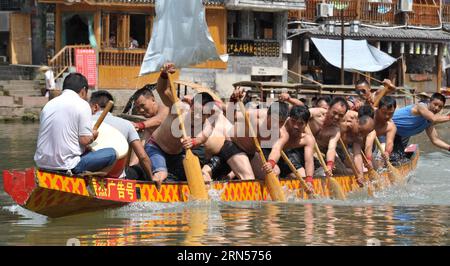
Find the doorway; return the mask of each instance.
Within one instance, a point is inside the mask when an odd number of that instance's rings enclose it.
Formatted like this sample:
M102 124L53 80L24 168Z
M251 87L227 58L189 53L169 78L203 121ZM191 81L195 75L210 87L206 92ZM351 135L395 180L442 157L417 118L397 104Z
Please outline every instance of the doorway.
M75 15L68 19L65 23L65 35L66 45L70 45L89 44L89 32L88 25L83 21L79 15Z

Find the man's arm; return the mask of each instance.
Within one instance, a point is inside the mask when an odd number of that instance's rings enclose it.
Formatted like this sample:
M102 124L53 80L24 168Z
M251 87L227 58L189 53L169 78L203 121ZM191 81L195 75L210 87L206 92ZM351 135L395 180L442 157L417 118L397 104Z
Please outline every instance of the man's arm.
M334 136L330 138L326 155L326 159L327 165L328 170L332 173L334 166L335 159L336 155L336 150L337 144L340 138L340 131L336 130L336 132Z
M437 132L437 131L433 125L430 125L426 130L426 132L431 141L436 147L450 151L450 145L445 142L442 140L440 138Z
M164 105L160 105L158 111L158 113L154 116L148 119L143 122L145 127L145 129L154 129L158 128L167 116L168 115L170 110Z
M356 142L354 142L352 147L353 153L353 158L355 166L358 172L359 176L357 176L359 184L363 182L364 168L361 152L361 147L360 143Z
M305 140L304 152L305 170L307 179L312 177L314 173L314 148L315 140L311 135L307 134L306 133ZM305 180L308 182L312 182L312 180Z
M286 102L294 106L304 106L304 103L301 101L295 98L293 98L287 93L281 93L279 96L279 101L282 102Z
M266 173L270 173L275 166L279 160L281 156L281 152L283 148L288 141L289 137L288 133L283 130L280 130L280 137L273 145L270 153L267 159L266 163L263 167Z
M364 152L367 158L370 165L373 166L372 161L372 154L373 146L375 139L376 135L376 131L374 129L372 132L367 135L366 139L365 148L365 152Z
M175 67L172 63L168 63L166 64L165 64L158 79L156 89L160 97L163 104L170 108L171 108L173 103L174 103L173 98L172 91L171 93L170 83L167 76L175 72Z
M416 109L419 115L420 115L426 119L434 124L437 124L450 121L450 115L443 115L435 114L428 109L425 105L419 104L417 106L416 104Z
M148 156L145 151L143 146L141 142L138 139L131 142L131 146L133 150L138 158L141 166L145 172L147 176L151 178L153 180L152 170L151 166L151 162Z
M386 134L386 143L385 152L389 154L389 155L392 153L394 145L394 141L397 129L395 125L392 121L389 121L389 122Z

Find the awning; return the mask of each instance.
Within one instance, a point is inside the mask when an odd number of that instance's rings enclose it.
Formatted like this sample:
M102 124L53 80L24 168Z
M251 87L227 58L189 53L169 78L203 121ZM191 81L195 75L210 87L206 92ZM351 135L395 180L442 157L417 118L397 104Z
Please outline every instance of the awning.
M346 39L344 42L344 69L351 72L355 70L363 72L378 72L388 67L394 63L396 59L368 44L366 40L352 40ZM316 47L329 64L341 69L341 40L311 38L311 39Z

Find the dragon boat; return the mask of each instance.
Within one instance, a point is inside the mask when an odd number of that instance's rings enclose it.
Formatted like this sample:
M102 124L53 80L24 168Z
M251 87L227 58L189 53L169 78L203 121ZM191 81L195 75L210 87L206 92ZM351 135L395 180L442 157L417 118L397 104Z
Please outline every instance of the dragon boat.
M30 168L25 170L7 170L3 171L4 189L17 204L28 210L53 218L118 207L137 202L158 202L162 203L185 202L192 200L187 182L171 182L163 183L158 191L155 181L140 181L115 178L90 176L71 176L39 169ZM271 199L267 188L262 180L243 181L239 180L231 180L229 181L215 181L207 184L209 188L220 192L220 201L267 201ZM417 145L410 145L406 152L406 156L396 168L400 171L402 178L406 179L409 173L415 169L420 156L420 152ZM304 191L299 179L280 178L281 185L293 193L296 198L308 199L309 195ZM353 174L333 177L339 182L345 194L360 189ZM330 197L330 186L324 177L317 176L312 179L315 193L321 197ZM379 177L387 179L388 172L382 172Z

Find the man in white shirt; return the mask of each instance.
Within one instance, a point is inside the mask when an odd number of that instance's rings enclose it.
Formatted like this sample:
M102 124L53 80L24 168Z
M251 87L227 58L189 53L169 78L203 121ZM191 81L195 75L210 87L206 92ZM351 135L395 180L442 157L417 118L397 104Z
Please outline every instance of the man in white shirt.
M98 171L113 164L116 159L116 153L114 149L110 148L103 149L93 152L86 153L88 144L92 143L98 135L98 132L92 129L92 116L90 107L87 102L88 86L87 80L81 73L71 73L65 79L63 85L63 91L61 95L49 101L44 107L40 116L40 125L36 152L34 157L37 167L48 170L68 171L77 174L87 171Z
M104 121L105 122L121 132L127 140L139 160L140 165L142 169L136 166L133 166L133 170L141 172L143 169L143 173L146 176L139 176L139 178L148 179L152 179L151 161L150 160L144 149L144 147L136 130L131 122L111 114L113 108L111 108L110 113L107 114ZM109 92L104 90L100 90L92 93L90 98L89 103L91 107L93 115L93 121L97 121L101 113L106 106L109 101L113 101L113 97Z
M50 95L50 91L56 90L56 86L54 76L53 70L50 67L46 66L42 66L39 70L44 73L45 79L46 88L45 97L49 97Z

